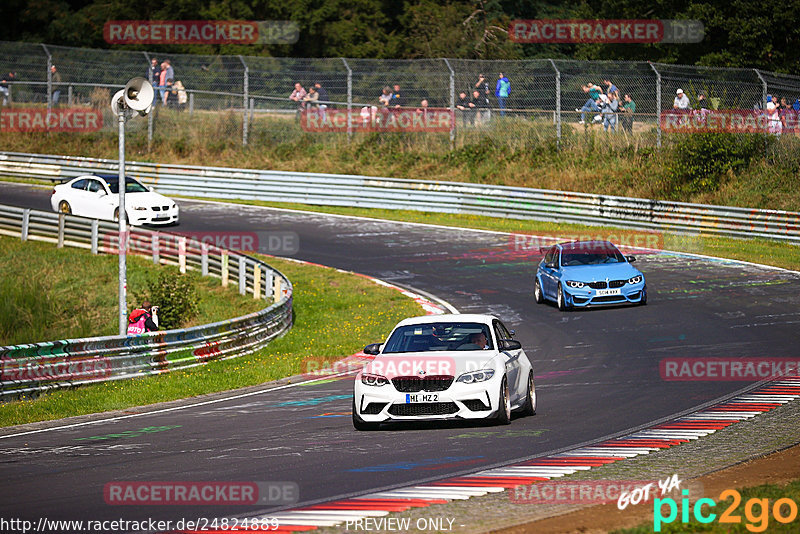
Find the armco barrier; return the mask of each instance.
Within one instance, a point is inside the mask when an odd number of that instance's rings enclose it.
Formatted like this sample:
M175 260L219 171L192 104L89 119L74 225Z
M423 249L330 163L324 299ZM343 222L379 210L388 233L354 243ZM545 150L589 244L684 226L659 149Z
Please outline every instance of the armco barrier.
M146 183L157 187L160 193L213 198L244 199L358 207L374 207L540 220L700 234L712 234L739 237L759 237L800 243L800 213L694 204L515 187L418 180L395 179L348 175L339 175L127 162L126 172ZM113 160L63 156L0 152L0 174L22 178L41 178L60 181L91 172L117 173L117 162Z
M169 233L131 228L129 253L147 255L157 263L178 265L181 271L197 268L203 274L222 278L222 284L238 284L240 293L247 293L271 303L263 310L233 319L195 327L133 336L113 336L65 340L0 347L0 399L11 398L55 388L104 381L138 377L201 365L208 361L236 357L255 351L289 330L292 325L292 285L285 276L259 260ZM119 240L118 224L67 215L0 205L0 235L15 236L25 240L35 240L88 249L93 253L114 252Z

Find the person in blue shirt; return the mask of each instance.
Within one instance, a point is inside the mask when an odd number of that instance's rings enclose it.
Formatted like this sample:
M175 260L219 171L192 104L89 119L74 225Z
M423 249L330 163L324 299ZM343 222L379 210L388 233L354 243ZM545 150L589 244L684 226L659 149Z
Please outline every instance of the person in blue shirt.
M506 107L505 105L506 101L510 94L510 80L500 71L495 91L495 95L498 101L498 106L500 109L501 116L504 116Z
M596 113L601 112L598 103L603 88L590 82L586 85L582 86L583 93L588 93L589 97L582 108L576 108L575 112L581 112L579 124L585 124L585 114L590 111Z

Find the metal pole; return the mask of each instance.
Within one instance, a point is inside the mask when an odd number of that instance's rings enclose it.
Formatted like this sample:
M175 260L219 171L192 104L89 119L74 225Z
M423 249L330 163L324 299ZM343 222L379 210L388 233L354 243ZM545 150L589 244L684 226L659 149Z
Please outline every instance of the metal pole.
M447 58L443 58L444 61L450 73L450 105L451 117L453 121L450 131L450 137L451 149L455 148L456 123L455 116L455 87L454 72Z
M551 58L549 60L556 74L555 78L556 90L556 98L555 102L556 118L557 151L561 149L560 145L562 136L561 109L561 74L555 63Z
M248 101L249 79L249 69L243 57L239 54L239 58L244 68L243 91L243 123L242 132L243 138L242 140L243 146L247 146L248 142Z
M51 70L52 62L52 57L49 52L49 51L43 43L42 46L47 56L47 99L46 97L47 105L47 114L49 118L52 107L52 74Z
M153 137L153 128L154 114L149 112L148 117L148 131L147 135L148 143L148 149L151 146ZM152 87L153 84L153 74L150 65L151 60L149 55L147 52L143 52L146 58L147 62L148 79ZM158 92L154 90L154 103L158 96Z
M761 74L758 69L753 69L756 74L760 80L762 84L762 109L764 113L766 113L767 107L767 93L768 89L767 82ZM764 138L765 142L764 146L765 150L765 158L768 157L768 142L766 134ZM763 133L767 134L768 130Z
M349 66L345 58L341 58L347 71L347 127L348 141L352 138L353 131L352 130L352 71Z
M661 149L662 143L662 133L660 117L662 106L662 96L661 75L653 63L649 63L649 64L656 75L656 114L657 136L657 147Z
M126 293L127 289L126 270L127 239L126 228L125 191L126 187L125 174L125 117L126 109L115 101L112 105L117 106L118 116L119 160L119 180L118 184L119 194L119 206L118 210L119 232L118 246L119 258L119 283L118 287L119 303L119 336L127 335L127 312Z

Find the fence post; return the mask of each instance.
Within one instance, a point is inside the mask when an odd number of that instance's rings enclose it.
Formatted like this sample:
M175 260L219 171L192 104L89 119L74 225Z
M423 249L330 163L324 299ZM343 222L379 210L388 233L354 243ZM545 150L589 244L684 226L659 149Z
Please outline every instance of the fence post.
M73 86L70 84L68 87L68 105L71 106L73 105Z
M243 295L246 293L246 261L244 256L239 256L238 277L239 289L239 293Z
M148 143L148 150L152 144L153 132L153 124L155 113L148 113L148 131L147 135ZM150 65L151 60L149 55L147 52L143 51L145 57L147 62L148 79L152 87L153 84L153 74ZM154 98L154 104L158 97L158 93L159 92L155 91Z
M260 295L261 283L261 277L262 273L260 265L254 263L253 280L253 299L259 299Z
M27 241L28 237L29 228L30 216L31 209L27 208L23 210L23 215L21 233L21 241Z
M341 58L344 65L347 70L347 126L348 142L352 137L352 71L347 62L345 58Z
M99 242L98 244L99 238L99 220L93 218L91 225L91 254L98 254Z
M555 72L556 96L555 104L556 122L557 150L560 150L560 145L562 136L561 107L561 74L555 63L552 59L548 59Z
M57 244L57 248L63 248L64 244L65 222L65 213L59 213L58 218L58 225Z
M754 68L754 71L758 77L762 84L762 109L765 113L767 109L767 100L768 86L766 81L761 74L759 70ZM768 156L768 140L765 134L765 144L764 142L765 153L764 154L766 159ZM763 133L767 134L768 130Z
M656 75L656 114L657 136L657 147L661 149L662 143L662 133L660 117L662 106L662 96L661 92L662 88L660 71L658 71L653 63L648 62L651 68Z
M450 105L451 117L453 121L450 132L450 139L451 149L455 148L456 123L455 114L455 83L454 76L455 74L447 58L442 58L449 71L450 75Z
M244 59L241 55L238 56L244 68L243 83L243 113L242 140L243 146L247 146L248 142L248 102L249 98L248 94L249 90L249 68Z
M46 98L47 104L48 117L52 108L52 74L51 70L52 62L52 57L48 49L45 44L41 44L47 56L47 94Z
M193 114L194 106L194 92L189 92L189 112L190 118Z

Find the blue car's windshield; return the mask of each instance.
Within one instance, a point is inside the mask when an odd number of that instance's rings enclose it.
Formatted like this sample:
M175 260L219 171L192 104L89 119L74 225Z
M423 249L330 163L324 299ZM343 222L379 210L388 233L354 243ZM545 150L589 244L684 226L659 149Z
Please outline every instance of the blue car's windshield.
M624 256L617 250L582 250L577 251L563 251L561 260L562 266L570 266L593 265L625 262Z
M390 353L420 352L454 350L480 350L484 347L478 345L485 343L485 348L492 348L491 336L487 325L480 323L430 323L426 324L409 325L397 328L391 335L382 352ZM480 340L481 333L484 339Z

